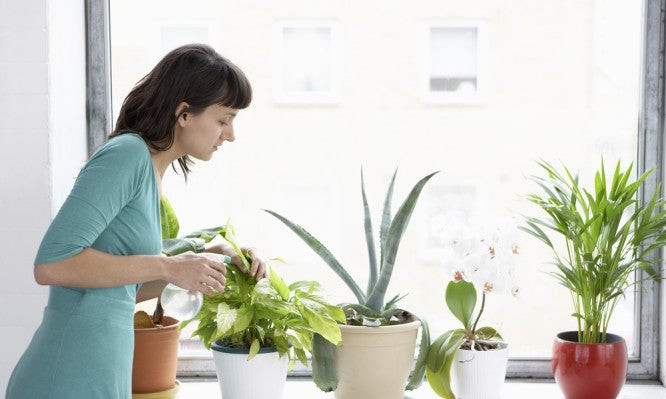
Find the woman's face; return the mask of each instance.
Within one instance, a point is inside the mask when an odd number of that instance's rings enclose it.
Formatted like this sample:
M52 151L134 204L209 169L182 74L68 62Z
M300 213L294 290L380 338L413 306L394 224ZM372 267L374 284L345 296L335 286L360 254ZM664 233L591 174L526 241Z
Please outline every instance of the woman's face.
M180 150L193 157L200 160L207 161L211 159L213 154L224 141L233 142L235 139L233 127L233 122L238 110L222 106L217 104L209 105L203 112L198 114L186 113L180 116L176 124L175 139Z

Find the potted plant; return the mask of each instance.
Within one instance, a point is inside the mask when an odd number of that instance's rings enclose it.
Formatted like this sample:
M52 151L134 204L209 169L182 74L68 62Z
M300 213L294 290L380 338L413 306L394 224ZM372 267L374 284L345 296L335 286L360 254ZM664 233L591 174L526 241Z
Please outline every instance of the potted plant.
M527 199L541 208L547 214L542 218L528 217L523 229L547 245L553 252L556 271L550 273L571 293L577 330L558 334L553 347L552 367L555 379L567 398L572 399L616 398L626 378L627 364L627 352L624 338L607 332L614 309L629 287L642 281L632 279L643 269L654 280L660 279L660 273L655 267L656 260L649 255L666 243L666 212L659 209L666 203L658 197L660 189L658 185L647 204L640 203L637 193L652 170L645 173L636 180L632 180L632 164L623 172L619 161L609 182L606 177L603 161L600 170L595 173L594 186L589 190L582 187L577 176L573 176L567 168L561 173L544 160L538 163L546 171L547 177L532 176L532 180L541 187L544 193L528 195ZM556 237L564 239L564 250L553 244Z
M238 266L228 264L225 291L211 296L204 296L204 306L194 318L199 324L192 336L198 336L207 348L212 349L223 398L246 399L277 399L281 397L288 369L292 368L297 358L304 366L308 365L307 352L311 351L314 334L319 334L334 345L341 345L341 335L338 323L344 323L345 315L341 308L327 304L319 294L319 283L312 281L299 281L288 285L270 268L270 278L257 281L252 276L242 272ZM232 227L228 223L222 234L240 256L248 270L250 265L234 241ZM181 323L182 328L192 320Z
M282 222L302 239L320 256L354 293L357 302L341 305L345 311L348 325L341 325L343 347L333 347L318 336L314 336L312 366L313 379L319 388L327 392L335 390L335 398L342 399L403 398L405 389L415 389L423 382L425 357L429 343L429 332L425 320L417 318L414 314L397 308L396 303L402 298L398 295L387 301L386 293L391 277L400 241L409 221L418 198L425 184L436 172L424 177L414 186L394 217L391 216L391 202L396 173L392 177L384 203L379 236L379 263L377 259L369 209L364 187L363 174L361 170L361 191L363 199L365 234L369 258L369 280L365 293L330 251L302 227L273 211L265 210ZM419 325L423 326L419 355L411 379L407 382L414 357L415 345Z
M429 349L426 365L426 375L431 388L441 397L448 399L460 398L493 399L499 398L505 377L508 358L508 345L494 327L479 327L479 321L484 311L488 296L503 292L510 292L516 297L519 289L515 286L514 258L518 253L515 226L497 227L483 231L472 229L464 225L458 226L454 224L445 226L453 233L446 240L447 245L446 260L447 271L452 279L447 286L445 296L447 306L454 316L461 322L463 327L445 332L433 342ZM477 291L481 291L482 299L478 314L474 318L474 312L477 301Z
M159 393L163 397L173 397L178 391L178 382L176 378L179 341L180 336L178 326L180 320L164 314L161 304L160 297L152 316L143 311L136 312L134 318L134 352L132 374L132 390L134 398L149 397L153 394ZM179 225L174 212L165 197L161 198L160 204L162 231L162 255L167 256L172 256L189 251L199 253L203 252L207 243L223 230L223 226L196 231L177 239Z

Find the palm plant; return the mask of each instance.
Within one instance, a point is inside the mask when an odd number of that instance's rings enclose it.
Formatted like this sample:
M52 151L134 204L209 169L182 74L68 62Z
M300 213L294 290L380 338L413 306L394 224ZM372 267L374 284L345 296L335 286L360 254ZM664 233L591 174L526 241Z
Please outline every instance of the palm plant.
M361 170L361 185L364 213L364 227L369 259L369 278L367 287L364 292L342 265L326 247L302 227L283 216L271 210L265 210L286 225L323 259L328 266L337 274L355 295L357 303L347 303L341 305L347 316L347 322L354 325L377 326L401 322L407 319L409 313L396 307L396 303L402 298L399 294L386 302L386 293L392 274L400 242L424 185L437 171L422 178L413 188L394 216L391 218L391 202L397 169L392 176L384 203L379 234L379 263L377 257L370 213L364 186L363 172ZM318 387L326 392L336 389L337 381L331 359L333 359L332 346L316 335L313 347L313 377ZM429 331L425 320L421 318L422 334L420 345L420 351L415 370L406 389L415 389L422 383L425 370L425 360L429 343Z
M605 342L609 322L619 299L623 297L627 288L643 281L633 279L637 271L643 270L654 280L660 280L660 273L655 266L657 260L649 254L666 244L666 211L659 210L666 202L658 197L660 189L658 185L647 204L640 204L637 193L652 170L645 173L635 181L629 182L632 172L632 164L623 172L619 161L608 186L603 161L600 170L596 172L593 193L580 186L578 176L573 176L567 168L561 173L545 161L538 163L547 172L548 178L532 176L531 180L541 187L544 194L529 194L527 199L541 208L547 214L545 218L526 217L526 227L519 227L549 246L555 255L554 264L557 270L551 274L570 291L575 311L572 316L578 320L578 343L598 343ZM544 230L553 232L565 239L566 251L558 251Z

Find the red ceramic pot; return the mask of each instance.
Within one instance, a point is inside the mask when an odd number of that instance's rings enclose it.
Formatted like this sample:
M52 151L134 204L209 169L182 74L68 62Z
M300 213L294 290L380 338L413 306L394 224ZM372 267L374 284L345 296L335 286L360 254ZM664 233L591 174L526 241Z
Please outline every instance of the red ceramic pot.
M606 343L594 344L584 344L578 343L578 331L570 331L558 334L553 346L552 370L556 381L567 399L616 399L626 379L628 361L626 343L622 337L612 334L607 334Z

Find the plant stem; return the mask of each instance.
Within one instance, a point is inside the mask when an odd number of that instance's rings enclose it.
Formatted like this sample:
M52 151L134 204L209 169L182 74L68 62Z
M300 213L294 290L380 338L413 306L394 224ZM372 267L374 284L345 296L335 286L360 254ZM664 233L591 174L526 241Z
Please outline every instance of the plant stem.
M472 328L472 334L475 334L476 328L479 320L484 310L486 298L486 293L484 290L482 297L482 302L480 310L478 315L476 319Z

